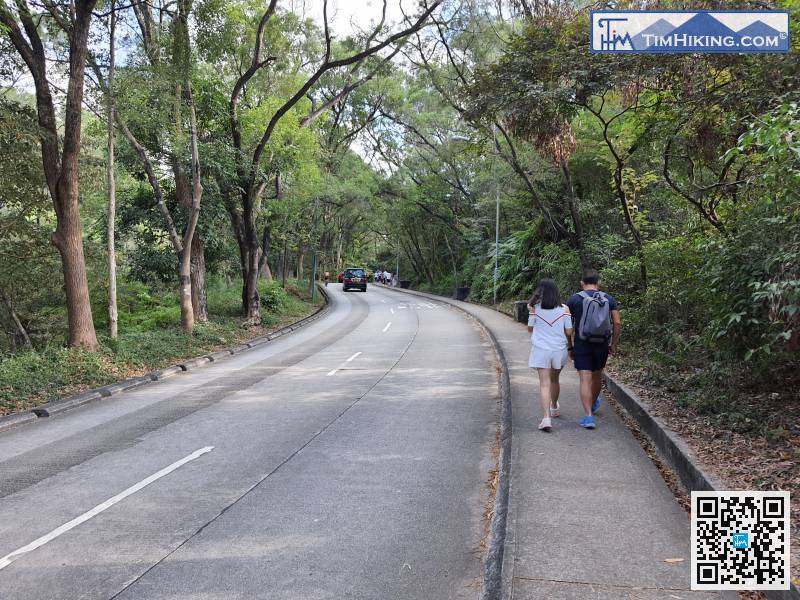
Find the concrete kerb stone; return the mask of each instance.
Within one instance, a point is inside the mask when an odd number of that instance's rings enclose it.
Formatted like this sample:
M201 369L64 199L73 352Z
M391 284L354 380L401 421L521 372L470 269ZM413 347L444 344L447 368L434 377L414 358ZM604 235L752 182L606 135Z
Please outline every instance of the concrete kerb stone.
M117 383L101 387L96 389L103 397L108 397L139 386L143 385L152 381L149 376L141 376L139 377L130 378Z
M212 353L206 356L207 359L212 362L217 362L222 359L229 357L233 354L230 349L226 349L216 352Z
M0 418L0 433L5 430L68 410L136 387L167 378L192 369L208 364L267 342L275 338L300 328L322 317L330 309L330 297L321 285L317 285L325 301L313 314L271 334L259 337L247 344L242 344L207 355L184 361L179 364L141 376L127 379L116 383L91 390L69 397L52 401L28 411L13 413Z
M178 366L173 366L157 371L148 374L147 376L153 381L157 381L165 379L176 375L185 371Z
M699 467L692 452L684 440L674 432L659 418L651 414L648 404L640 398L628 387L606 374L606 385L616 399L649 437L662 457L677 475L687 490L708 491L725 490L726 486L708 474ZM766 590L762 592L769 600L800 600L800 589L792 584L790 590Z
M503 597L504 578L503 574L509 507L512 460L512 438L513 428L511 386L508 365L504 352L495 335L480 318L452 301L448 298L401 288L386 288L399 292L444 301L460 311L476 323L489 339L495 352L500 369L500 390L502 406L501 415L501 444L498 471L498 481L495 496L494 510L490 528L490 538L488 543L484 569L484 577L480 596L480 600L499 600Z
M99 390L93 390L78 394L62 399L52 401L39 406L30 411L38 417L48 417L73 408L101 399L103 396Z
M205 356L203 357L196 358L189 360L183 361L177 365L185 371L188 371L198 367L203 366L212 362Z
M653 442L661 455L670 467L678 476L684 486L687 490L710 491L721 488L721 484L696 465L691 452L686 443L666 426L658 417L652 415L646 402L637 397L633 391L606 373L605 377L608 388L616 399L634 419Z
M38 418L36 414L29 411L24 412L14 413L0 418L0 432L7 430L20 425L34 421Z

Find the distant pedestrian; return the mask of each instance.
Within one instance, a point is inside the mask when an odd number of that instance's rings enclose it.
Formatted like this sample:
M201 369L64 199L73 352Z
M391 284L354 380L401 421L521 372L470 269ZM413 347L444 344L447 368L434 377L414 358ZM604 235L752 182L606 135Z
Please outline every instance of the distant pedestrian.
M529 367L537 369L539 381L539 393L543 416L538 429L549 432L552 427L552 418L560 416L559 404L560 384L559 380L561 369L569 363L568 349L571 350L572 320L568 307L561 303L558 285L551 279L542 279L529 303L528 331L532 333L531 340L532 345L529 360Z
M580 384L580 398L586 415L579 422L584 428L594 429L596 425L593 415L600 406L603 372L609 356L616 353L620 336L621 322L618 302L614 297L600 290L600 276L596 270L588 269L584 272L581 282L582 291L571 296L567 302L575 324L574 339L572 354L575 368L579 372Z
M390 286L392 281L392 274L389 272L385 272L384 275L384 281L387 286Z

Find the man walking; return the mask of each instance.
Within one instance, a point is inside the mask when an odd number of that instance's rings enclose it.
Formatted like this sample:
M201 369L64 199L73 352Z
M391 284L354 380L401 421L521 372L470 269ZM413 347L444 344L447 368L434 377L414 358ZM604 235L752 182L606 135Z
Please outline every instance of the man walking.
M618 302L614 297L600 290L600 277L596 270L588 269L584 272L581 282L582 291L571 296L567 302L574 325L574 341L571 350L575 368L579 372L580 384L580 398L586 415L580 421L581 426L588 429L594 429L596 425L593 414L599 406L603 372L609 355L616 354L620 336L621 324Z

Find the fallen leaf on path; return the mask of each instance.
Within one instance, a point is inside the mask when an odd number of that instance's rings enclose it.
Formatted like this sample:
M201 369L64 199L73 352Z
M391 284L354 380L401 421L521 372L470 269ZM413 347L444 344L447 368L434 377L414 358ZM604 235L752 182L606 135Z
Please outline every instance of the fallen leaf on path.
M682 558L669 558L664 560L665 563L679 563L684 561L686 559Z

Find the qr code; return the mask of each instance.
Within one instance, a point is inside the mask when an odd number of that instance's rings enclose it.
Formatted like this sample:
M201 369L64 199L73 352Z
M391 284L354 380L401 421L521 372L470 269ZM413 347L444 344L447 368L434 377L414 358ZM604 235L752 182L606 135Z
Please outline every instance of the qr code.
M741 492L737 491L705 492L692 491L691 496L691 515L692 579L691 586L693 590L767 590L790 589L789 555L789 492Z

